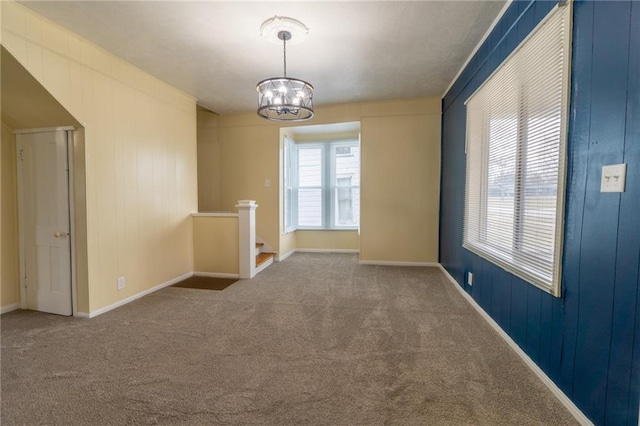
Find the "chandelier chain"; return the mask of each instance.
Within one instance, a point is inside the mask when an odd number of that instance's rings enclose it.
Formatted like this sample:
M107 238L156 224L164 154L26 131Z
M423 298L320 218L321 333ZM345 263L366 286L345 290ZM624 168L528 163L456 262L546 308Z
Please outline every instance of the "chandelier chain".
M286 54L286 44L287 38L285 37L283 37L283 55L284 71L284 75L285 79L287 77L287 73L286 69L287 67Z

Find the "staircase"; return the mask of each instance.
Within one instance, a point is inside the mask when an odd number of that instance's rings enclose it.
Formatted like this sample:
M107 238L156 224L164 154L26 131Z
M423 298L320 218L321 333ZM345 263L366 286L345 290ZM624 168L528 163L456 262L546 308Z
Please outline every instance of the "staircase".
M263 253L264 243L256 242L255 247L255 261L256 273L260 272L266 268L274 262L275 254L276 253L264 252Z
M274 262L275 254L264 250L269 248L262 242L257 240L255 220L255 211L258 206L254 200L239 200L237 205L238 211L239 237L239 278L246 279L252 278L257 274L269 266Z
M254 200L239 200L237 205L238 213L225 212L193 213L194 262L194 270L197 274L215 276L236 276L242 279L250 279L274 263L276 254L267 242L263 242L256 234L255 211L258 206ZM225 245L220 243L233 239L237 231L238 244L233 251L237 252L237 257L230 253L223 253L226 249Z

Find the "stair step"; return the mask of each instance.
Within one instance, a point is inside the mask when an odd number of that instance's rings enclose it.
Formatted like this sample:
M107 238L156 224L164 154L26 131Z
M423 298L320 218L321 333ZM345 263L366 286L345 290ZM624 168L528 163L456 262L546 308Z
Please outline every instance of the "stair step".
M275 253L259 253L256 257L256 267L260 266L262 264L270 259L274 258L275 257Z
M258 249L264 246L264 243L258 242L257 242L255 246L256 246L256 249Z

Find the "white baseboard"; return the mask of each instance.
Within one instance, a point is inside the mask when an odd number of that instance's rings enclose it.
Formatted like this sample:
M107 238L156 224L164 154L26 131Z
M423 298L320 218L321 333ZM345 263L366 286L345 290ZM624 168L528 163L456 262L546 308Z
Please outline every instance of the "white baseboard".
M304 249L298 249L294 249L282 255L278 256L275 260L277 262L282 261L286 259L292 255L296 253L335 253L352 254L356 254L360 251L356 249L312 249L308 248Z
M319 249L308 248L304 249L295 249L295 252L304 253L355 253L359 253L359 249Z
M282 255L277 256L274 260L277 262L282 261L286 259L295 253L297 251L294 249Z
M239 274L226 273L222 273L200 272L195 272L194 271L193 276L205 277L218 278L224 278L237 279L239 278Z
M181 281L192 276L193 272L189 272L160 284L156 286L141 292L115 303L96 310L89 313L79 312L75 313L77 317L86 318L93 318L112 310L127 304L138 299Z
M18 303L15 304L7 305L1 307L0 310L0 314L2 314L14 311L20 308L20 304Z
M593 426L593 424L582 412L564 393L546 374L496 322L456 281L441 264L438 264L439 268L454 286L465 298L499 334L506 342L521 358L525 363L541 380L581 425Z
M440 267L439 263L427 262L413 262L391 261L364 260L360 260L359 263L361 265L369 265L392 266L407 266L428 267Z

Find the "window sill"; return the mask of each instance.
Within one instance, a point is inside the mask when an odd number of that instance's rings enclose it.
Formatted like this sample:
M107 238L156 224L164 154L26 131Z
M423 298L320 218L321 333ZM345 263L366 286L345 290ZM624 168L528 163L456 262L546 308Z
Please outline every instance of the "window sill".
M358 230L357 226L353 228L298 228L293 232L298 231L339 231L337 232L346 231L352 231L350 232L358 231Z

